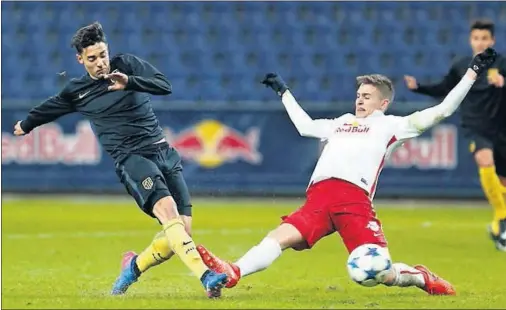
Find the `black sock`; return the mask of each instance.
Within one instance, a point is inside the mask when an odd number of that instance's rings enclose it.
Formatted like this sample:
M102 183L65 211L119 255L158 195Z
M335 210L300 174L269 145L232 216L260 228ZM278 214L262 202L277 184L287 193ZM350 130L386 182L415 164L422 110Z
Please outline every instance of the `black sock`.
M138 257L136 257L133 262L133 270L136 276L139 277L141 274L141 272L138 267L136 262L137 258Z
M211 271L210 270L206 270L208 271L205 271L203 275L202 275L200 279L202 283L203 281Z

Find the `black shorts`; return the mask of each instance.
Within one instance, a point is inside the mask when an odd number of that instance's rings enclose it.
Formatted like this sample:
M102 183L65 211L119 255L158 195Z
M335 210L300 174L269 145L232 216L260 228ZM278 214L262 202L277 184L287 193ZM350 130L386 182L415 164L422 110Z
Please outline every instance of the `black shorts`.
M150 150L141 154L130 154L121 162L116 164L116 172L121 182L125 187L128 193L133 197L140 208L147 214L154 218L153 208L157 201L163 197L172 196L176 203L179 214L188 216L192 216L192 207L188 188L183 176L181 160L179 153L175 149L164 142L150 148Z
M506 142L500 140L498 143L494 144L493 154L494 156L494 161L497 175L506 178Z
M497 175L502 177L506 177L506 139L502 139L497 137L495 139L489 138L481 134L468 129L464 131L465 135L470 141L470 152L474 154L480 150L485 149L491 149L493 152L493 157Z

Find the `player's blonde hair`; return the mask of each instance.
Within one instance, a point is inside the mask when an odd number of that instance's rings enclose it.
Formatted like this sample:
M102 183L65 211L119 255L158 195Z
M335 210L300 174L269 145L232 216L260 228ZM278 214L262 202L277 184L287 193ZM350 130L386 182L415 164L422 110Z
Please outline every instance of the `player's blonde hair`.
M384 98L389 100L389 102L392 102L394 98L394 87L392 81L387 77L383 75L379 74L372 74L368 75L364 75L356 77L357 84L357 88L364 84L367 85L372 85L376 87L380 92Z

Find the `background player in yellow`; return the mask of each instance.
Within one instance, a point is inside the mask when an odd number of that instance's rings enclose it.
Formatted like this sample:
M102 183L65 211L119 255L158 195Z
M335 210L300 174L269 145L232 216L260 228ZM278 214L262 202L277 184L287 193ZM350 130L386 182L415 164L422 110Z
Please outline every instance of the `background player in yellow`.
M494 210L494 216L489 228L491 237L495 244L496 248L506 252L506 143L505 123L506 88L504 88L504 76L506 76L506 60L503 56L499 55L486 75L481 76L476 82L460 107L461 123L465 135L470 141L470 149L478 166L481 185L485 195ZM493 22L485 20L478 20L471 25L469 41L473 54L458 58L452 65L448 73L441 82L428 85L419 84L413 76L405 76L405 81L408 88L417 93L428 95L437 98L444 97L459 81L467 69L467 65L472 57L495 44L495 26Z

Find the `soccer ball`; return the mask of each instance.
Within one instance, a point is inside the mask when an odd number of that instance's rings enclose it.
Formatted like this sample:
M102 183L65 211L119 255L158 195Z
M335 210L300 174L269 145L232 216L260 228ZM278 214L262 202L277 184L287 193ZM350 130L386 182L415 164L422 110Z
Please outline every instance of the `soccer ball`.
M366 244L356 248L349 256L347 263L347 269L352 280L361 285L368 287L376 286L381 282L382 276L384 276L392 266L390 255L387 249L374 244Z

